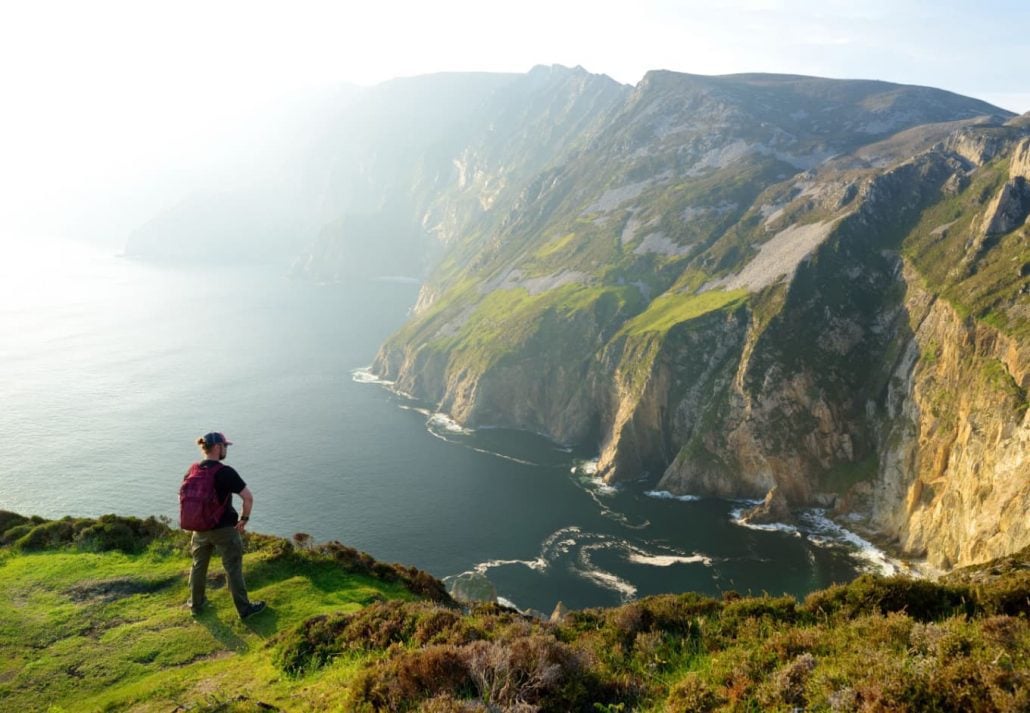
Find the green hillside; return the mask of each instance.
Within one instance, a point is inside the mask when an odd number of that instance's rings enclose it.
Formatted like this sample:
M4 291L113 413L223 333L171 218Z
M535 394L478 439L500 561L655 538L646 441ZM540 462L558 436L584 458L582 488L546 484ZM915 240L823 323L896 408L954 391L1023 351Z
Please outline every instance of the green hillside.
M1030 552L955 575L947 584L868 576L812 595L800 603L790 597L724 595L720 601L689 593L648 598L616 608L571 612L552 624L492 604L458 609L434 578L413 569L379 563L338 543L315 545L302 535L292 540L249 534L245 570L253 597L269 601L270 610L241 624L213 566L212 610L195 619L184 606L188 560L185 535L156 520L116 517L46 521L0 512L0 709L15 711L188 711L417 711L607 711L946 710L1019 711L1030 705Z

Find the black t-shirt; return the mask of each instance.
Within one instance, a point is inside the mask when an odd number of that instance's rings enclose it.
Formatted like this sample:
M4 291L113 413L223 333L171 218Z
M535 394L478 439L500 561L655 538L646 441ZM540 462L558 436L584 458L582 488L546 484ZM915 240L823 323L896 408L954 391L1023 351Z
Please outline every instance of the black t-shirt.
M246 488L246 484L235 469L228 465L224 465L215 473L215 489L220 503L228 498L229 502L216 529L224 527L233 527L238 521L239 517L232 504L231 495L240 493ZM201 467L210 467L218 462L213 460L205 460L200 462Z

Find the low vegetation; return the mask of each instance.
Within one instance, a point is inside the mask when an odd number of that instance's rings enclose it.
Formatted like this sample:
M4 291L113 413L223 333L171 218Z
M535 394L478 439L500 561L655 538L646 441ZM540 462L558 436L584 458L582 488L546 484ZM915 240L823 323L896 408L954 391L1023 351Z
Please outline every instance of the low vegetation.
M1001 190L1008 176L1008 157L997 160L981 170L963 190L938 202L924 213L919 223L905 239L903 250L931 291L942 295L963 317L970 316L991 325L1003 333L1023 339L1030 333L1030 322L1026 317L1027 266L1030 262L1030 230L1024 225L1004 235L982 235L984 215L989 203Z
M616 608L576 611L551 624L490 603L459 608L429 575L381 563L337 543L317 546L301 534L292 541L252 535L245 565L251 590L270 603L270 611L243 624L234 617L228 594L212 581L214 611L194 619L185 608L185 536L159 521L109 516L95 520L45 520L0 513L0 647L0 706L5 710L128 710L232 711L285 710L397 711L924 711L1025 711L1030 702L1030 551L935 582L868 576L809 595L802 603L791 597L725 595L719 600L690 593L651 597ZM77 537L86 531L115 533Z
M740 289L730 291L716 290L698 294L690 294L670 292L655 299L644 312L627 322L622 328L623 333L632 336L651 332L664 333L676 325L689 321L718 310L730 311L744 303L748 296L747 290Z

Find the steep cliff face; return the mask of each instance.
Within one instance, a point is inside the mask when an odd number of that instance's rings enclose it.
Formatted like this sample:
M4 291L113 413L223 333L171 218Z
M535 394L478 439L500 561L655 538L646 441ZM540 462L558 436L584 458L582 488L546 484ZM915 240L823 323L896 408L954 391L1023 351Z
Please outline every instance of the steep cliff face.
M1030 542L1030 423L1027 412L1030 383L1030 346L1027 341L1030 312L1030 229L1027 225L1027 209L1010 203L1013 189L1019 189L1025 180L1030 139L1024 138L982 158L987 162L972 173L970 188L943 207L949 212L932 211L910 237L904 280L906 291L904 304L912 334L892 375L886 402L889 427L883 431L881 461L877 479L855 498L866 502L854 509L866 516L868 526L894 537L905 550L924 554L939 567L983 561ZM956 219L933 227L947 216Z
M919 275L909 267L904 274L907 290L904 304L914 332L891 378L887 399L889 426L884 433L878 477L856 496L866 502L850 509L865 516L867 526L894 538L906 552L927 555L931 563L943 568L991 559L1030 543L1030 419L1027 412L1027 390L1030 385L1030 349L1027 344L990 326L959 317L954 307L925 290Z
M639 479L642 475L660 473L680 450L681 446L709 436L744 341L747 327L747 314L743 306L743 294L720 296L718 305L690 319L666 325L654 322L648 312L630 321L606 350L602 358L609 387L602 421L604 428L597 471L609 480L618 478Z
M775 485L793 503L830 502L846 483L838 482L869 466L875 450L866 404L875 402L885 380L882 364L891 357L899 313L895 303L898 259L891 250L900 241L899 228L915 220L918 209L947 177L948 159L928 155L862 181L853 198L835 220L822 222L808 253L795 256L796 269L780 287L760 287L750 301L751 318L746 340L735 358L734 378L729 384L721 412L702 442L689 443L665 471L659 487L676 491L759 497ZM774 237L731 281L771 261L767 253Z

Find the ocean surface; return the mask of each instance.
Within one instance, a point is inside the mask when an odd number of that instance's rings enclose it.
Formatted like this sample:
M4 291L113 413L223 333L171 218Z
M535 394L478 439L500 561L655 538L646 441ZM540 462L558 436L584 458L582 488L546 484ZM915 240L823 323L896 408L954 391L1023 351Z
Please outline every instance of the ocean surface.
M403 322L419 291L415 280L387 277L326 286L288 280L278 268L211 265L156 266L119 257L112 252L73 243L39 243L0 263L0 509L50 517L116 514L176 516L178 481L197 456L196 437L218 429L234 440L227 462L237 468L256 496L251 529L286 536L299 532L357 547L382 560L415 565L449 581L461 573L480 572L515 606L549 612L559 600L572 608L615 604L649 594L690 590L713 594L725 591L800 595L852 577L859 570L891 571L893 564L866 544L812 511L800 528L747 528L735 522L745 504L712 499L673 498L642 484L612 490L591 477L590 452L573 453L535 435L503 430L466 431L431 407L396 395L366 372L380 343Z

